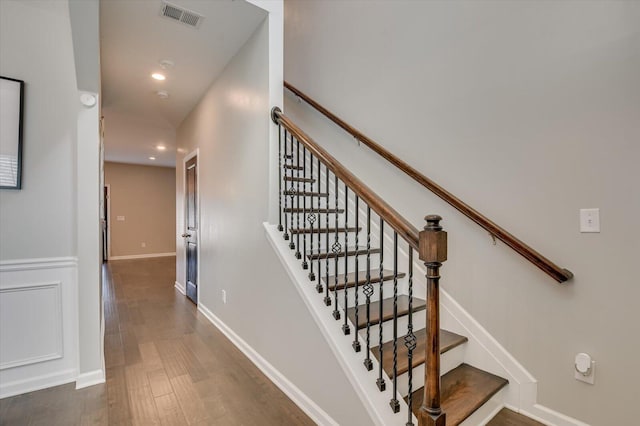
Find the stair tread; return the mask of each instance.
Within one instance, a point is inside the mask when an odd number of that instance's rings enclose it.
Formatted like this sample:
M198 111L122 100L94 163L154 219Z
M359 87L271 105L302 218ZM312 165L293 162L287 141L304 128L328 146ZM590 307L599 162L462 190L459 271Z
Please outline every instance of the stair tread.
M370 283L378 283L380 279L379 269L370 270ZM355 272L347 273L347 288L355 287ZM329 283L329 290L335 290L335 275L331 275L331 276L323 278L325 284ZM358 271L358 285L362 285L366 283L366 271ZM383 270L383 281L393 280L393 271L389 270ZM344 289L345 274L338 274L338 289ZM398 278L403 278L407 274L403 273L398 273Z
M289 190L283 192L283 195L292 196L300 195L301 196L310 196L321 197L325 198L329 196L329 193L309 192L302 191L298 192L287 191Z
M309 208L305 209L301 208L292 208L288 207L283 209L284 214L285 213L305 213L303 212L310 213L336 213L336 209L335 208L325 209L327 208L322 208L318 209L318 208L313 209ZM337 213L344 213L344 209L337 209Z
M441 406L446 415L446 426L457 426L479 408L509 382L505 379L464 363L442 376L441 381ZM420 388L412 393L412 412L417 415L422 404L424 388Z
M299 177L291 176L285 176L284 179L285 181L298 182L307 182L314 183L316 179L312 178Z
M332 252L321 252L319 253L311 251L308 251L306 255L309 260L313 260L329 258L335 258L336 254ZM347 247L347 256L362 255L366 255L368 250L364 249L360 249L356 251L355 247ZM369 252L372 254L380 253L380 248L371 248ZM337 254L337 257L344 257L344 251L342 251Z
M487 423L487 426L544 426L543 424L535 420L513 411L507 408L503 408L494 418Z
M308 234L312 233L316 234L321 233L332 233L336 232L336 228L314 228L312 231L311 228L293 228L289 230L293 234ZM348 227L346 232L354 232L359 231L363 228L360 227L356 228L357 227ZM345 232L345 227L338 227L337 232Z
M468 341L467 337L442 329L440 331L440 353L442 354ZM414 332L416 339L416 347L413 352L412 365L414 368L424 363L425 359L426 335L426 329L422 329ZM397 374L400 375L408 371L409 367L407 355L408 351L404 343L404 334L396 339L397 345ZM389 377L393 378L393 340L383 344L383 367ZM380 361L379 355L380 347L378 346L371 349L374 356Z
M393 298L389 298L382 301L383 311L382 322L383 322L393 319ZM408 314L408 307L409 297L405 295L399 295L397 304L398 318ZM370 324L375 325L380 322L379 311L379 301L370 303ZM362 305L358 306L359 312L357 328L360 329L366 328L366 305ZM413 299L413 313L426 309L426 301L415 297ZM348 316L352 323L355 324L355 307L346 309Z

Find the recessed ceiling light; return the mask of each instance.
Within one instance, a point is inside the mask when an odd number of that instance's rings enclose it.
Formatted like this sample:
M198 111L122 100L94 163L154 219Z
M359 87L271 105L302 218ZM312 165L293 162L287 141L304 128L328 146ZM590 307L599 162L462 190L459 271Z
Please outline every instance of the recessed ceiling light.
M155 93L158 94L156 95L162 99L167 99L169 97L169 93L166 91L159 91Z
M161 151L165 151L166 150L166 146L162 145L158 145L156 146L157 150Z
M150 76L154 79L159 81L163 81L167 78L162 74L158 73L154 73Z
M151 156L150 155L149 160L156 160L156 157Z

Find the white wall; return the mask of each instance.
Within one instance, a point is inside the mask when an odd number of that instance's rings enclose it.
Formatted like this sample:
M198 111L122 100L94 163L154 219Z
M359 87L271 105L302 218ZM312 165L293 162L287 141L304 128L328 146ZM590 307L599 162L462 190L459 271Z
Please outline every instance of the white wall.
M0 190L0 302L2 306L2 320L0 326L0 345L3 349L0 365L0 397L74 380L77 374L78 356L76 210L76 137L79 102L75 76L73 51L67 2L32 1L28 2L2 1L0 5L0 75L25 80L23 187L20 191ZM21 324L21 337L11 333L16 324Z
M262 224L268 218L270 134L272 127L269 117L270 104L269 82L270 76L269 23L265 20L210 88L196 108L187 117L177 131L178 153L176 174L178 235L184 227L183 157L199 148L200 222L200 305L211 311L300 389L341 424L366 425L371 423L333 355L265 237ZM178 237L177 278L183 285L185 273L183 241ZM228 304L222 304L221 293L224 288L227 293Z
M343 2L286 1L285 6L285 76L287 80L560 265L574 271L575 280L561 286L501 243L494 246L484 231L366 149L291 96L285 96L285 113L416 225L422 227L424 214L441 213L449 238L449 261L443 266L443 286L538 379L538 400L541 404L594 425L635 423L634 399L640 374L634 365L640 345L635 337L640 316L635 306L640 294L634 262L640 250L640 198L638 194L640 146L640 4L636 2L479 2L399 1ZM598 362L594 387L573 380L573 355L585 351ZM587 207L601 208L602 231L599 235L578 233L578 209Z

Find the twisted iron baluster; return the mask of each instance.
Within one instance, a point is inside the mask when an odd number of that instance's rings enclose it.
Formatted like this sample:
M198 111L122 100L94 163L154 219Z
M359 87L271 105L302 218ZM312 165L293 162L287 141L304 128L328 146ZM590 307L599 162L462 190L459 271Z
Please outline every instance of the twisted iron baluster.
M376 383L380 391L383 391L387 388L383 376L383 342L383 287L384 283L383 276L383 263L384 253L383 249L384 243L384 222L381 216L379 222L380 224L380 243L379 280L379 321L378 325L379 329L379 354L380 358L379 367L379 374Z
M303 198L303 215L302 217L303 229L304 227L302 236L303 240L303 248L302 253L303 259L302 266L304 270L308 269L308 264L306 256L307 250L307 235L306 230L307 208L307 181L305 180L303 183L302 200ZM303 145L303 176L307 180L306 154L306 146Z
M284 230L284 234L283 236L284 240L289 240L289 235L288 216L286 212L284 216L285 221ZM288 153L287 132L286 127L284 130L284 134L285 160L285 166L289 155ZM285 210L288 209L288 200L289 200L285 195ZM288 173L290 172L286 171L291 169L285 169L285 180L287 176L288 178Z
M279 197L279 219L278 230L283 232L282 217L282 199L283 195L282 190L282 166L283 168L282 161L282 129L280 124L278 124L279 141L278 150L278 159L279 163L278 164L279 178L278 183L279 185L278 189Z
M368 371L372 371L373 365L370 356L370 297L374 294L374 289L371 283L370 265L371 245L371 208L367 204L367 240L366 253L366 282L363 288L363 292L366 298L366 357L364 361L364 365Z
M296 247L297 249L295 255L297 259L301 259L300 246L300 233L301 229L300 224L300 164L300 144L298 139L296 139L296 195L297 193L296 202L296 228L298 229L298 233L296 235ZM304 211L303 213L303 225L304 223Z
M325 258L325 277L326 281L324 302L326 306L331 306L331 298L329 295L329 198L328 196L326 201L325 220L325 225L326 229L325 238L325 249L326 253ZM329 192L329 170L327 165L325 165L325 187L328 194Z
M350 328L348 324L348 318L347 314L348 302L348 257L345 252L344 263L344 323L342 329L344 335L350 335ZM344 218L345 216L344 231L344 246L346 252L348 245L348 192L349 190L345 182L344 188L345 190L345 211ZM358 255L356 247L355 258L357 259Z
M358 326L359 320L359 304L358 300L359 296L358 292L359 290L359 263L358 258L360 257L356 255L355 260L355 306L354 339L352 346L355 352L360 352L361 348L359 340ZM359 197L355 194L355 247L356 253L359 249L359 236L358 238L359 230Z
M413 322L412 318L413 310L413 248L409 245L409 261L408 284L409 287L408 292L408 319L407 334L404 339L404 343L408 351L407 355L409 368L408 373L408 398L407 402L409 407L408 414L408 418L406 426L414 426L411 407L412 407L412 391L413 367L412 363L413 357L413 352L416 347L416 338L413 332Z
M316 196L312 194L310 205L310 212L308 215L308 220L310 224L310 252L313 253L314 243L314 224L316 220L316 211L315 202ZM309 260L310 266L310 272L308 276L311 282L315 280L314 267L314 263L312 259ZM313 154L310 153L310 177L313 178L314 177L314 173ZM314 192L314 182L311 185L311 191ZM306 264L306 257L305 262ZM305 251L306 254L306 248Z
M339 255L342 250L342 248L339 242L338 215L339 194L338 191L338 179L334 172L335 212L335 226L334 231L335 237L335 241L332 247L334 258L334 310L332 314L335 320L340 320L340 312L338 308L338 265ZM345 245L344 249L346 258L346 252L347 248Z
M396 398L397 392L397 320L398 310L397 306L398 298L398 270L397 266L398 258L398 237L397 232L394 231L394 239L393 262L394 266L393 273L393 387L392 398L390 402L390 405L394 413L398 412L400 408L399 402Z

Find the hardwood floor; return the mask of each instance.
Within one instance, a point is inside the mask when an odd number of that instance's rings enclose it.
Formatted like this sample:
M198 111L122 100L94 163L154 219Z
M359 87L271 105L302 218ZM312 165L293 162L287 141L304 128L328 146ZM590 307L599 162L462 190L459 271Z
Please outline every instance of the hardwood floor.
M77 391L73 383L0 400L0 425L225 425L314 425L312 421L265 376L182 295L174 289L175 271L175 257L110 262L106 268L104 286L106 383Z

